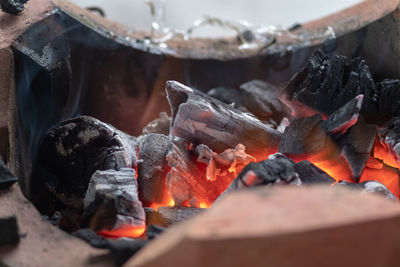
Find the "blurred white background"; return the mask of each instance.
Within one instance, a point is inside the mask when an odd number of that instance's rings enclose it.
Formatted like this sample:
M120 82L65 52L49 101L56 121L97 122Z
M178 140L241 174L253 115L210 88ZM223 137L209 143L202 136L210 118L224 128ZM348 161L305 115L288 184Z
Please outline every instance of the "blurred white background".
M165 26L177 29L188 29L196 19L204 15L214 16L226 20L245 20L257 25L272 25L289 26L297 22L305 22L322 17L334 12L353 5L362 0L257 0L165 0L166 9L165 20ZM152 20L149 7L144 0L70 0L81 7L96 6L101 7L106 13L107 18L140 30L150 30ZM224 33L219 29L214 27L197 31L197 35L214 35ZM160 2L160 0L153 0L154 4Z

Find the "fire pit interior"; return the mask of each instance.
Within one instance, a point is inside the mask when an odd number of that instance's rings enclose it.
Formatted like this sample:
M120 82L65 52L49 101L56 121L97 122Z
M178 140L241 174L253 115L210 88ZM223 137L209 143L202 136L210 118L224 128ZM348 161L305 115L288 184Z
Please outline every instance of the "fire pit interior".
M66 1L53 0L5 1L0 2L3 11L0 15L0 109L3 115L0 119L0 266L23 266L121 265L130 266L262 266L268 262L274 266L364 266L372 263L378 266L397 266L396 256L400 250L400 133L399 2L394 0L366 1L325 18L287 28L258 31L214 18L205 19L199 24L215 24L233 29L237 36L230 38L195 38L179 31L131 31L102 17L99 8L82 9Z

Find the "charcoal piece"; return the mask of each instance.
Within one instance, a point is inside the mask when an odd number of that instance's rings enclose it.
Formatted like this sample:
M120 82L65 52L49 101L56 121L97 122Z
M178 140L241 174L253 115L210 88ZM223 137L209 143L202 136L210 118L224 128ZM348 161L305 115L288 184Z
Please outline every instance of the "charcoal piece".
M19 228L18 229L17 217L15 216L12 216L8 217L4 217L0 218L0 246L9 245L15 245L19 243L20 239Z
M375 114L371 114L371 118L374 115L374 120L369 123L374 123L380 125L389 120L395 116L400 116L400 80L386 79L376 84L376 88L378 92L377 100L377 104L378 108Z
M335 179L334 179L325 172L307 160L303 161L301 161L295 164L294 167L295 172L299 175L299 178L302 184L306 185L311 184L331 184L335 182Z
M242 92L237 89L229 87L216 87L218 88L214 88L207 92L207 96L208 95L223 102L236 108L240 107L242 103Z
M153 203L168 204L168 201L166 189L166 177L169 167L165 157L172 147L172 141L167 136L160 134L147 134L138 138L139 146L139 158L141 163L138 166L138 181L139 197L144 206L149 206Z
M396 197L393 194L385 185L378 181L373 180L369 180L361 183L353 183L346 181L340 181L334 185L337 186L343 186L348 188L357 190L361 190L366 193L370 194L374 194L382 196L390 200L396 201Z
M172 114L171 135L181 138L196 145L201 144L207 145L215 152L220 153L229 148L235 147L239 143L243 144L246 148L247 153L257 159L265 159L266 155L277 152L281 135L279 132L265 125L258 120L223 103L196 90L185 86L175 81L168 81L166 85L167 98L172 110Z
M273 85L263 81L258 80L254 80L241 85L240 89L242 93L242 105L250 112L255 115L258 119L263 120L267 120L268 118L272 118L279 123L284 117L289 115L288 111L284 104L279 100L278 95L278 88Z
M168 153L167 158L168 164L171 168L167 176L167 183L168 191L176 204L174 205L180 206L184 204L194 207L199 207L203 204L207 205L211 205L215 200L229 185L235 177L234 172L226 172L225 175L219 176L215 179L207 179L207 164L199 160L199 154L196 150L196 146L186 142L181 139L176 139L170 152Z
M322 121L322 117L318 114L307 118L301 118L292 120L289 126L285 129L279 148L279 152L289 155L308 155L316 153L322 150L326 146L327 140L327 136L324 129Z
M92 246L96 248L105 248L105 249L109 247L109 244L107 240L94 232L92 229L86 229L80 229L70 234L81 239L85 241Z
M165 228L159 225L151 224L151 225L147 227L146 231L146 235L150 241L151 240L154 239L159 235L165 231Z
M11 172L5 164L0 155L0 190L3 190L9 188L18 180Z
M159 207L157 211L151 208L145 208L146 216L146 223L154 225L164 227L168 227L174 224L182 222L204 211L205 210L201 208L176 206L174 207Z
M341 153L346 160L352 171L353 177L357 182L361 176L365 166L373 149L375 143L377 132L377 127L374 125L369 125L365 123L364 119L360 117L355 125L349 129L347 133L339 140L340 145L342 149Z
M270 155L268 159L257 163L251 163L246 166L238 176L231 184L223 194L229 193L229 192L243 188L258 186L262 185L281 184L301 184L298 174L295 169L295 162L280 153L275 153L277 154Z
M162 134L168 136L169 134L170 126L172 118L168 116L166 112L162 112L159 114L159 118L156 119L150 122L144 127L142 131L143 135L151 133L155 133Z
M118 171L113 170L103 171L96 171L93 175L88 188L84 201L85 212L84 213L84 226L87 226L95 231L106 230L116 230L125 227L130 227L137 228L145 226L145 214L142 205L138 197L137 182L135 178L135 170L124 168Z
M396 145L400 143L400 117L393 117L393 118L386 122L379 130L379 135L382 137L383 141L393 149L397 146Z
M136 167L137 161L136 139L94 118L86 116L82 116L62 122L49 130L41 142L38 153L38 157L39 163L52 175L47 182L60 199L62 196L75 196L78 200L83 198L86 192L91 177L96 170L118 170L122 168L127 168Z
M109 248L113 259L117 266L121 266L130 258L137 252L145 246L149 241L147 240L136 239L124 238L120 238L118 239L112 240L108 240L109 244Z
M352 126L357 122L361 108L364 96L363 95L359 95L337 110L330 115L327 120L324 121L324 128L328 134L343 134Z
M24 4L29 0L0 0L0 6L3 11L10 14L16 15L18 14L24 10Z
M364 192L369 193L380 195L386 198L391 200L396 201L396 197L393 194L385 185L380 182L376 181L365 181L359 184L362 186Z

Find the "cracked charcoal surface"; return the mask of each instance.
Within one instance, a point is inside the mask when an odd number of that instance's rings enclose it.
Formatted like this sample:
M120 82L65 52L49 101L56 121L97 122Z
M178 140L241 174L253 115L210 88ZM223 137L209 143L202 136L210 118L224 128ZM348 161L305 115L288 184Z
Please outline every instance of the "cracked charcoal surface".
M141 203L138 197L137 182L135 178L136 173L134 169L124 168L118 171L114 170L101 171L97 171L93 174L84 201L85 212L84 213L84 224L96 231L107 229L115 229L122 225L141 226L145 225L145 213Z
M122 168L130 168L136 165L137 158L134 139L110 126L92 117L83 116L62 122L50 130L43 139L40 145L38 153L39 163L49 172L53 175L53 181L49 181L50 184L55 184L55 189L56 193L62 193L79 196L82 199L85 194L91 177L96 170L118 170Z
M315 110L324 114L329 115L356 96L361 94L364 95L364 103L360 113L366 120L369 123L381 125L395 115L400 115L400 80L385 80L379 83L375 83L365 60L359 58L349 59L343 56L336 55L331 58L327 57L322 51L317 50L312 56L306 66L291 79L281 93L281 99L293 107L298 116L305 113L299 108L294 105L299 102Z

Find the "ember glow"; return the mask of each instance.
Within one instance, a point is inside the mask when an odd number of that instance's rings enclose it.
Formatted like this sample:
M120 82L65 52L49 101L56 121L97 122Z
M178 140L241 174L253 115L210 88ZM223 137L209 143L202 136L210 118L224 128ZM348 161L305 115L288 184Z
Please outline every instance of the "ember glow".
M141 226L132 226L124 225L117 229L113 230L101 230L96 233L100 235L107 238L117 238L121 237L136 238L140 237L145 233L146 227L145 225Z

